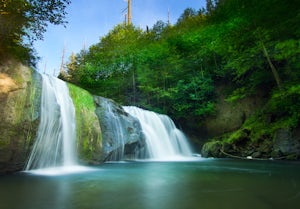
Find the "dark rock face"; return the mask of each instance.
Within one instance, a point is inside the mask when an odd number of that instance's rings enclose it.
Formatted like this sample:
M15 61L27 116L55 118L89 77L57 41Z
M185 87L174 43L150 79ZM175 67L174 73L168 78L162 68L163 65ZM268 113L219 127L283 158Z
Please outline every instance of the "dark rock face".
M187 121L182 122L184 129L187 134L193 141L197 151L200 151L205 143L209 140L215 138L219 138L226 134L233 132L241 128L245 121L250 117L258 110L262 108L266 101L265 92L260 92L259 94L247 97L234 102L227 101L226 99L228 96L228 91L231 87L230 84L219 82L221 83L216 83L216 93L215 112L210 116L200 119L193 118Z
M223 93L227 87L226 85L221 85L217 87L217 100L215 108L215 114L209 117L202 121L202 125L201 130L199 134L201 136L205 139L212 138L217 136L221 136L222 134L234 131L240 128L243 124L246 119L257 110L260 109L265 102L262 95L258 95L242 99L237 102L227 102L225 97L226 93Z
M98 117L102 132L103 159L104 160L113 160L130 159L139 157L143 155L145 151L145 139L139 121L135 118L126 113L121 106L117 104L113 101L99 96L95 96L94 98L96 105L96 113Z
M253 142L249 137L249 133L247 133L247 130L242 130L242 133L238 139L233 142L219 141L213 141L205 143L202 149L201 153L203 157L221 157L240 158L275 159L300 160L300 126L292 131L285 129L278 129L273 137L271 136L263 136L260 140Z
M41 78L38 73L18 63L11 61L0 67L0 133L1 131L0 140L0 174L15 172L23 169L30 152L34 139L35 139L39 121L39 108L41 92Z
M238 100L238 102L227 102L225 98L227 85L225 84L219 84L217 88L217 94L216 111L214 115L207 118L202 121L201 126L198 133L200 140L204 141L201 151L203 157L234 157L238 158L279 159L290 159L295 160L300 159L300 127L293 129L295 130L283 129L279 129L271 134L263 134L254 141L251 137L251 131L244 128L242 128L245 121L259 110L264 107L266 100L266 92L262 91L253 96ZM238 133L237 137L233 140L228 140L227 136L232 133ZM209 139L215 139L212 141L206 142Z
M300 142L298 132L300 132L300 128L299 128L297 129L296 129L292 132L286 129L278 129L275 134L274 139L274 143L273 148L272 157L276 158L285 157L289 159L299 159L300 157Z

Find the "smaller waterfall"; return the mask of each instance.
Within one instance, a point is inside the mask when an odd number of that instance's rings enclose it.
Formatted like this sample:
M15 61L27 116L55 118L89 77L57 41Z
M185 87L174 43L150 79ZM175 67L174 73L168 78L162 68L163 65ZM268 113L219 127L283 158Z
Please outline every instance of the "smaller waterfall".
M128 113L137 118L140 122L144 133L146 138L146 142L149 155L151 159L164 160L171 160L178 159L178 157L190 157L193 155L184 133L177 129L173 121L166 115L159 114L139 108L131 106L123 107Z
M25 170L37 169L61 166L71 166L76 164L75 149L76 132L75 128L76 124L74 106L72 100L69 95L69 91L66 83L54 77L50 77L42 74L43 82L42 87L41 110L41 118L36 141L35 142Z
M126 127L123 125L123 121L121 115L117 111L114 107L113 109L112 103L107 100L103 99L102 106L104 110L103 114L104 114L107 119L101 122L106 124L104 129L105 129L107 133L110 133L105 137L107 138L104 151L108 153L111 152L112 154L109 158L110 161L117 161L123 159L124 156L125 140L127 133Z
M100 124L102 132L102 136L103 154L105 161L118 161L126 159L131 159L144 158L145 149L145 139L142 130L141 126L137 118L132 116L126 112L123 108L111 100L101 97L96 97L95 102L100 106L96 110L100 118L101 122Z

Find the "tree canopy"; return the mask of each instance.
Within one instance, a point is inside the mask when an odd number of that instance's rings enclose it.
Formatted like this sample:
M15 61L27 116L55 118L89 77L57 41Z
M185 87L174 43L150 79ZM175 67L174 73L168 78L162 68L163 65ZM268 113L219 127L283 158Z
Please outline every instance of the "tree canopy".
M35 61L34 51L32 47L32 42L36 40L43 39L43 34L47 29L48 24L65 24L66 8L71 1L69 0L42 0L44 1L36 0L2 0L0 3L0 23L1 27L0 32L0 59L8 55L14 56L29 64L33 65Z
M92 46L87 50L72 56L64 79L77 84L96 94L112 98L121 104L130 105L134 104L149 109L169 114L175 119L187 121L192 118L198 118L199 121L206 116L214 114L214 107L218 85L222 83L228 86L226 101L234 102L262 91L269 100L264 113L273 115L272 118L289 118L289 124L297 125L299 121L299 82L300 72L299 68L300 52L300 3L296 0L219 0L215 1L207 0L207 8L196 11L190 8L186 9L174 26L159 20L150 30L144 31L134 26L117 25L97 43Z

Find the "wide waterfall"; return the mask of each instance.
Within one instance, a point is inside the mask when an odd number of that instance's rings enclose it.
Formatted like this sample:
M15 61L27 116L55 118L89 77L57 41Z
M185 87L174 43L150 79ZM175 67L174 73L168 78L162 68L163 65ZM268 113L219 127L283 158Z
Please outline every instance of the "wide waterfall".
M115 104L109 100L102 98L96 103L101 106L100 113L98 107L98 113L102 116L101 125L103 140L103 153L107 155L106 160L118 161L125 159L145 159L149 158L155 160L176 160L183 157L191 157L192 153L185 136L179 129L177 129L174 123L168 116L141 109L136 107L122 107ZM76 126L75 109L66 83L54 77L42 75L41 116L36 140L26 166L25 170L44 170L53 170L48 168L55 168L55 170L60 170L69 172L81 170L80 166L77 166L76 149Z
M71 97L70 99L68 88L66 83L54 77L50 77L42 74L43 81L42 88L41 111L41 115L40 124L38 130L37 138L34 144L30 157L26 166L26 170L54 167L63 166L71 166L76 164L75 142L76 138L76 131L75 110Z
M154 112L141 109L141 108L130 106L125 106L124 109L130 114L135 117L140 121L146 140L147 147L149 154L149 158L157 160L175 160L184 157L190 157L193 155L191 149L183 132L177 129L173 121L166 115L158 114Z

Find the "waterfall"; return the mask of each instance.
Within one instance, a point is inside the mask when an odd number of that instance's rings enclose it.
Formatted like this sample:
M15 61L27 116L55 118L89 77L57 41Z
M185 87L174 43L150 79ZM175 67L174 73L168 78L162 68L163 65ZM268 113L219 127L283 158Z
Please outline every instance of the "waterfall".
M42 74L43 83L42 86L41 112L40 123L38 129L37 138L33 146L33 149L26 166L26 170L54 167L76 165L75 148L76 132L75 128L76 124L75 117L75 109L72 100L69 95L69 91L66 83L54 77L50 77Z
M150 158L160 160L172 160L177 159L183 157L190 157L193 155L184 133L178 129L176 127L173 121L166 115L159 114L139 108L131 106L127 106L123 108L130 114L135 117L140 121L146 140L147 147L149 154Z
M103 113L107 119L102 121L106 128L102 128L104 129L106 133L102 133L105 135L107 132L106 138L108 138L105 143L104 146L104 152L111 153L113 154L109 157L110 162L111 161L116 161L121 160L124 156L124 151L126 140L127 131L122 119L121 115L109 100L107 100L103 99L102 104L104 111Z
M102 132L102 144L103 154L105 161L118 161L126 159L131 159L144 158L146 146L144 137L141 126L137 118L132 116L125 111L121 106L109 99L101 97L95 97L95 102L100 106L96 110L101 121L100 125Z

